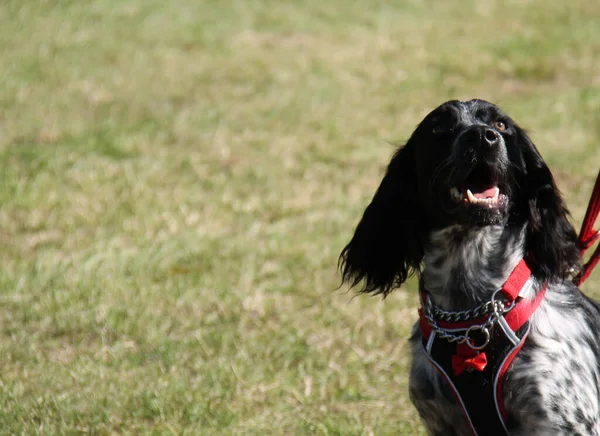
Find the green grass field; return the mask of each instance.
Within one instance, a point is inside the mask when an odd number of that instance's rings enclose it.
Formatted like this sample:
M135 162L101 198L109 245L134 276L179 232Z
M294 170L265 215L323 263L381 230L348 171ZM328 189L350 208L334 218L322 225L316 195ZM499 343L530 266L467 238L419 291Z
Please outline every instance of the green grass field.
M407 395L407 339L417 306L414 280L385 300L357 296L338 286L337 258L378 184L396 143L403 143L426 112L446 100L479 97L498 103L529 132L553 170L579 227L600 159L600 3L596 0L461 1L183 0L4 0L0 6L0 287L0 434L424 435ZM600 297L599 271L584 288Z

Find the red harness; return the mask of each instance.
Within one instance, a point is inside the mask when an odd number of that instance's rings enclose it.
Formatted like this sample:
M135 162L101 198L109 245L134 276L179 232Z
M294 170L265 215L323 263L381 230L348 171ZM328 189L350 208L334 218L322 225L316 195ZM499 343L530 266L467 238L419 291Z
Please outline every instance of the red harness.
M519 296L522 291L532 285L531 271L525 261L521 260L499 292L504 298L505 306L511 310L496 318L486 334L482 334L482 327L493 313L463 322L446 322L435 319L436 329L432 326L423 309L419 309L420 327L423 338L423 346L427 356L447 382L457 400L474 435L507 435L506 416L502 395L502 383L504 374L523 345L529 333L529 320L544 298L546 288L542 289L532 301ZM466 338L465 342L450 341L442 336L448 333ZM428 293L422 288L423 305L428 304Z

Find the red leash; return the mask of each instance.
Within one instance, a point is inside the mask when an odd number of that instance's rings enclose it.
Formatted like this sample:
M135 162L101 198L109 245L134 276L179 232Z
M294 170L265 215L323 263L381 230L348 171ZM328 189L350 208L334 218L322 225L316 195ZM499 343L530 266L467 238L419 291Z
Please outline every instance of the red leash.
M599 172L592 194L590 201L580 232L578 242L582 255L600 238L600 230L594 230L593 227L600 212L600 172ZM574 280L575 284L579 286L582 283L589 277L593 269L600 260L600 244L598 246L588 262L583 266L580 273Z

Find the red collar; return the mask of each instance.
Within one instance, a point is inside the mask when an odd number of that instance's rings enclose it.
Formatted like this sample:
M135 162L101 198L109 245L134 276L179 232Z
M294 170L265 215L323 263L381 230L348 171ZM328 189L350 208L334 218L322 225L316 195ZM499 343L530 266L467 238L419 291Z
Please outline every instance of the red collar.
M545 287L540 291L534 300L518 297L521 291L531 277L531 270L523 258L513 271L501 289L502 292L508 300L506 306L515 305L504 317L510 328L514 331L518 330L524 323L528 321L540 304L544 297L546 289ZM467 321L457 322L436 321L439 327L445 329L465 329L475 325L480 325L485 322L489 316L485 315L481 317ZM427 321L424 315L423 308L419 308L419 320L421 332L427 342L432 332L432 328ZM424 302L428 297L428 293L422 289L422 297Z

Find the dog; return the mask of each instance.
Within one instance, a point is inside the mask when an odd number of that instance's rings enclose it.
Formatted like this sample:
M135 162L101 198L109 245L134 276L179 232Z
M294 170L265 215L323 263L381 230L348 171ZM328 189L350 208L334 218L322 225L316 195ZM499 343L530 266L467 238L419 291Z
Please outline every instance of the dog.
M419 277L421 314L410 339L412 354L409 389L410 397L429 435L600 435L600 305L583 295L569 278L580 268L581 254L569 214L549 168L525 131L496 105L477 99L468 101L447 101L426 116L407 141L393 156L382 181L339 259L343 282L359 287L359 292L386 296L414 273ZM511 308L525 306L515 328L506 329ZM521 282L511 299L504 290L519 269ZM489 359L505 342L509 346L499 363ZM428 346L449 349L437 362ZM460 323L451 329L453 317L471 321L472 329ZM482 365L497 371L484 379Z

